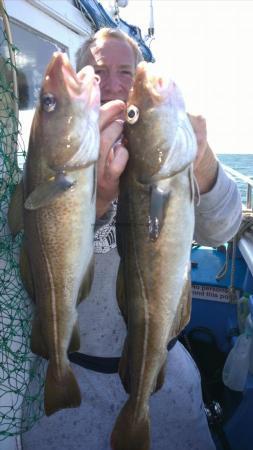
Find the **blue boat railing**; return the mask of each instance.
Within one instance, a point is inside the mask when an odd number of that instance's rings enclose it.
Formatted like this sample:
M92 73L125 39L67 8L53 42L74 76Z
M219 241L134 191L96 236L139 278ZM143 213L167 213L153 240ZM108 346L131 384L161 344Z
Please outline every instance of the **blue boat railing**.
M246 206L247 210L249 210L253 211L253 197L252 193L253 185L253 181L250 177L246 176L226 165L222 164L223 167L225 171L231 175L236 181L238 180L244 183L245 184L247 188L246 193Z

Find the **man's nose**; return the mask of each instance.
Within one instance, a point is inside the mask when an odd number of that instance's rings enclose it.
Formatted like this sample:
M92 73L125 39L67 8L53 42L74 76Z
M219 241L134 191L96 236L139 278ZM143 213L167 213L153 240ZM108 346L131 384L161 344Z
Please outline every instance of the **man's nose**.
M121 82L119 76L115 73L111 72L113 73L109 73L108 76L106 86L107 91L113 93L118 93L121 91L122 87Z

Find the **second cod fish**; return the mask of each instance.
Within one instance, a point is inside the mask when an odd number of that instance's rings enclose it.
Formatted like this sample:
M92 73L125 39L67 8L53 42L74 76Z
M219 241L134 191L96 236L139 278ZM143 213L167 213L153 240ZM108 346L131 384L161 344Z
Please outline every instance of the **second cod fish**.
M148 450L150 445L149 396L162 386L165 373L168 343L189 320L191 303L189 271L190 253L194 228L194 184L192 163L196 156L197 146L195 136L186 113L183 100L177 86L171 81L166 82L161 78L154 75L154 68L146 63L140 63L128 103L125 131L126 142L129 152L129 159L127 167L120 181L120 191L116 224L118 250L121 259L117 282L117 296L119 305L127 325L127 336L120 364L119 372L124 386L129 396L116 421L111 438L112 450Z
M95 165L99 154L99 130L98 126L100 99L99 81L91 66L87 66L77 74L72 68L65 53L55 52L47 68L40 95L40 100L33 120L22 185L17 190L10 205L9 216L10 228L14 234L24 226L24 242L20 263L21 275L25 286L36 305L35 317L32 329L31 348L33 352L49 360L45 383L45 411L48 416L59 409L80 406L81 396L78 384L70 366L67 353L78 350L80 344L76 308L77 302L88 294L92 280L93 244L93 231L95 219L96 177ZM17 205L22 201L23 224L17 220Z

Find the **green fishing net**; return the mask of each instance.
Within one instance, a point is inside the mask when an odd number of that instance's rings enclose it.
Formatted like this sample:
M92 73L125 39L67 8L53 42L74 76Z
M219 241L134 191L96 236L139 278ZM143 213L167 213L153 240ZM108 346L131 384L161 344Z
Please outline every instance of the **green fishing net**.
M33 307L29 298L21 283L19 272L19 254L22 237L21 231L15 239L13 239L8 228L7 215L9 201L15 185L21 179L21 173L17 162L19 153L25 155L20 134L20 127L16 113L18 100L14 93L12 72L16 67L6 53L6 49L11 45L3 28L0 33L0 441L28 430L44 413L43 402L43 393L45 362L31 353L29 344L33 311ZM18 50L12 45L14 53Z

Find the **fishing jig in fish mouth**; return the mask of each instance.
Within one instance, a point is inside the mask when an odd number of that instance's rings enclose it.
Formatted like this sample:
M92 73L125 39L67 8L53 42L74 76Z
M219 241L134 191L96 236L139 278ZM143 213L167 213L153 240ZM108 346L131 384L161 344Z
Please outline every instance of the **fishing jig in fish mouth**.
M149 189L150 201L148 221L149 237L151 241L156 241L159 237L164 221L165 213L171 194L170 192L164 192L159 186L151 185Z
M139 109L134 105L130 105L127 109L127 117L126 119L129 124L133 124L137 122L139 118Z
M56 99L54 95L50 93L47 93L42 95L41 101L43 108L43 110L47 112L51 112L55 110L56 104Z

